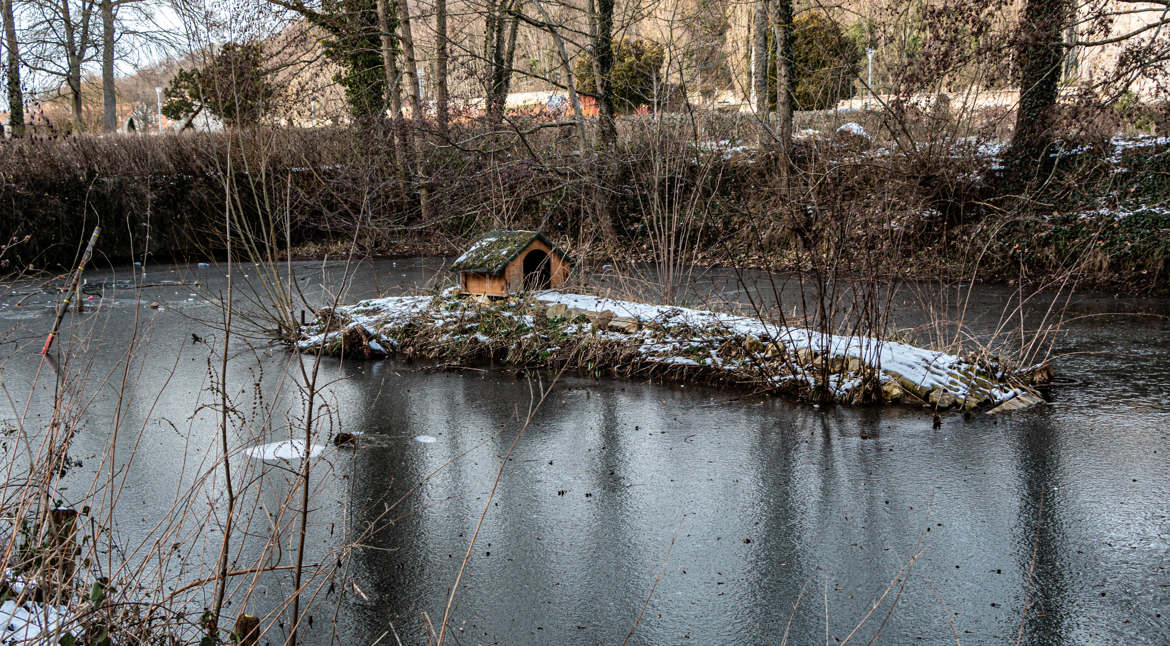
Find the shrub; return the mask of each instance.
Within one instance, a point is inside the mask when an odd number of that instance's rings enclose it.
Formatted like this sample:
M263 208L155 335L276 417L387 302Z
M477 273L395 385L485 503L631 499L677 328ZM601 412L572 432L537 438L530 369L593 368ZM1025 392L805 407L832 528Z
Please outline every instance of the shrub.
M642 106L650 104L655 100L657 84L661 83L660 70L665 59L665 51L662 45L651 40L623 38L613 44L614 64L612 74L612 91L615 109L621 112L631 112ZM579 91L588 94L597 94L594 72L594 59L592 54L585 54L578 59L574 71Z
M830 108L840 101L852 97L855 93L854 81L858 75L863 54L855 40L847 36L837 23L818 13L809 13L795 20L793 27L793 53L796 81L794 94L795 108L799 110L820 110ZM769 69L768 74L770 106L775 108L776 80L776 68L775 51L769 32Z
M174 120L180 120L197 111L200 105L231 125L251 125L259 122L271 104L276 89L267 77L267 73L263 68L264 55L259 44L228 43L201 68L194 70L180 70L165 91L167 100L162 110L165 115Z

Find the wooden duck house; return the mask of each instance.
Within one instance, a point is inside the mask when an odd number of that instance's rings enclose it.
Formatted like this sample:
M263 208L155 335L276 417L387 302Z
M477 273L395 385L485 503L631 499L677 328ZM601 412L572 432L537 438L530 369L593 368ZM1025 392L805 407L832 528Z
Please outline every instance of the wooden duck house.
M565 253L539 232L518 230L493 232L480 239L452 264L452 270L459 272L462 291L469 294L502 296L526 290L557 288L564 284L569 275L570 259Z

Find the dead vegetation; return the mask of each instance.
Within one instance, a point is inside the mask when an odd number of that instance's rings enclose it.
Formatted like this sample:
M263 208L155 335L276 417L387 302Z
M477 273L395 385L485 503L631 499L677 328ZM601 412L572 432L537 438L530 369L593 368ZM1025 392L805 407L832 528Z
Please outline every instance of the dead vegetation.
M701 264L809 271L825 248L858 250L885 259L880 268L850 252L840 258L855 276L878 270L890 277L964 278L978 265L981 280L1034 280L1075 267L1083 284L1115 285L1132 292L1165 290L1167 249L1156 242L1166 220L1160 211L1114 223L1077 216L1087 211L1163 204L1164 145L1133 148L1107 162L1109 144L1070 142L1066 150L1085 151L1063 157L1043 192L1023 199L1000 192L1000 144L921 116L907 129L904 118L881 113L828 113L798 118L796 142L788 157L755 144L755 124L742 116L696 111L688 114L636 115L621 120L612 184L598 188L595 164L609 163L595 155L583 161L569 132L527 115L508 119L504 131L488 131L478 122L453 124L448 141L427 141L428 211L421 210L412 184L389 159L390 127L236 131L230 134L6 141L0 198L17 216L0 224L4 240L29 239L7 255L13 267L54 268L71 263L76 244L99 222L108 233L102 252L113 261L142 257L200 259L223 255L224 173L231 171L241 217L255 225L276 218L284 253L314 254L344 247L352 238L360 255L413 252L454 256L475 236L494 229L525 228L550 233L576 257L604 262L642 260L655 264L654 282L672 290L684 266ZM606 240L596 191L605 192L616 239ZM846 144L836 129L856 121L867 134Z

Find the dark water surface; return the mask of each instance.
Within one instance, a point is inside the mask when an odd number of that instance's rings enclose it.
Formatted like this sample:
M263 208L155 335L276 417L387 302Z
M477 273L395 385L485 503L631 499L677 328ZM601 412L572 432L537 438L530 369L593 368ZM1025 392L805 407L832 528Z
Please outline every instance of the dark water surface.
M1137 301L1090 293L1073 298L1064 334L1056 342L1058 374L1070 380L1045 407L1001 416L947 417L938 430L921 410L824 408L704 388L563 377L517 443L495 491L451 611L452 644L620 644L641 616L630 644L781 644L837 644L862 622L875 599L890 591L850 642L867 643L881 625L877 643L1008 643L1047 644L1170 644L1170 326L1170 301ZM324 559L354 534L374 526L323 596L309 642L349 644L426 643L426 615L436 628L504 456L528 411L535 384L504 371L443 372L400 363L326 360L320 366L330 423L322 429L323 454L314 467L309 559ZM223 290L222 267L151 267L147 281L200 281L200 288L176 285L107 291L97 312L67 318L66 347L90 346L71 367L87 374L84 420L71 454L84 463L66 478L77 498L103 468L118 391L128 394L114 461L127 481L118 504L118 538L125 551L152 531L182 485L194 482L213 460L216 433L209 348L191 335L218 344L218 307L203 297ZM230 440L240 447L288 438L304 402L287 375L299 375L299 360L259 337L235 342L228 384L243 422ZM52 296L34 294L18 307L21 285L0 296L1 377L10 399L0 420L17 419L38 367L38 351L52 316ZM441 263L433 260L386 260L359 265L345 300L429 285ZM286 463L239 457L239 468L255 472L246 507L264 517L292 491ZM193 555L215 552L222 499L204 495L199 518L181 521L182 532L202 528L205 541L187 536ZM1011 291L979 287L967 309L977 336L994 329ZM254 614L263 614L290 591L288 575L262 575L252 596L233 593ZM294 272L311 298L340 274L337 264L297 263ZM720 300L743 300L742 288L730 273L708 272L695 288ZM33 390L27 427L47 418L52 385L42 376ZM900 295L898 324L915 327L929 318L918 296ZM267 533L259 523L241 543L239 561L246 566ZM339 431L364 433L357 449L334 449L325 435ZM126 270L89 273L90 284L133 278ZM286 534L276 560L291 564L296 550ZM131 339L136 344L125 389L120 376ZM1048 306L1045 300L1026 312L1034 320Z

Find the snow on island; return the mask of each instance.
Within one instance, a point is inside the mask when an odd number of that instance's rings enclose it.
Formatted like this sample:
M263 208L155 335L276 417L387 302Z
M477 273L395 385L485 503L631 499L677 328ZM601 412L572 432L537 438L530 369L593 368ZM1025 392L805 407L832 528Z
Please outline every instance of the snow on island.
M569 364L596 376L655 377L680 381L736 384L764 392L783 393L818 402L867 403L898 402L944 410L1007 410L1027 407L1043 401L1028 385L1026 375L1013 375L996 364L864 336L842 336L775 324L761 318L619 300L590 295L545 291L494 301L461 297L452 289L437 295L376 298L319 313L319 318L301 329L297 349L378 359L390 355L462 363L489 361L517 366L543 366Z
M68 612L66 608L29 600L18 604L16 600L9 599L0 603L0 645L19 644L49 644L58 643L53 637L66 635L64 628L68 622Z

